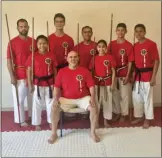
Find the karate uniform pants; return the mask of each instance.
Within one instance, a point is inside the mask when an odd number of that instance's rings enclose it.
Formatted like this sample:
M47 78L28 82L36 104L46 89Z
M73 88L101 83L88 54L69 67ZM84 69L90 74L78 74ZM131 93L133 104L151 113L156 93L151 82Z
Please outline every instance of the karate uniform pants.
M42 98L38 98L37 88L36 84L34 87L35 89L33 95L33 103L32 118L32 125L40 125L42 120L41 116L42 112L43 106L46 106L47 118L47 122L50 123L51 123L51 110L54 100L53 98L49 98L50 94L49 96L49 87L44 86L43 88L43 86L39 86L40 97Z
M117 78L117 79L119 82L119 90L117 89L116 88L113 92L113 112L116 114L122 114L120 115L125 116L129 114L129 107L131 106L132 102L132 84L130 83L125 84L127 85L123 85L123 81L122 78Z
M134 116L135 118L139 118L143 117L143 114L145 114L145 118L149 120L154 119L153 104L153 86L150 86L150 82L140 82L140 85L138 81L136 81L134 85L133 94L133 100L134 112ZM138 90L139 90L139 94L138 95ZM139 85L139 89L138 88Z
M13 100L14 110L14 122L16 123L21 123L25 122L26 118L25 120L25 111L24 104L25 98L27 98L28 112L28 116L31 117L32 113L32 94L30 94L26 83L26 80L22 79L24 80L17 80L17 86L18 92L19 102L20 118L20 122L19 122L19 118L18 105L16 95L16 90L14 85L12 85Z
M111 120L112 118L112 93L110 89L110 86L106 86L107 92L107 101L105 101L104 94L104 86L100 86L100 92L99 101L98 99L97 86L95 86L96 96L96 102L98 106L99 112L100 110L101 104L103 107L103 115L104 119Z

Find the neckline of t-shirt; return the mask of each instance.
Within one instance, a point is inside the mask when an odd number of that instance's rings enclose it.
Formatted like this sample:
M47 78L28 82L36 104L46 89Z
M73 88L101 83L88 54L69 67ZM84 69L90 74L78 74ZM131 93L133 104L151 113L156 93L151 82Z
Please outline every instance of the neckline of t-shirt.
M116 45L117 44L121 45L126 43L127 41L125 38L123 43L117 43L117 39L116 41Z
M146 37L145 40L143 43L139 43L139 42L137 43L141 45L146 43L148 40Z
M63 36L57 36L54 32L54 35L58 38L62 38L66 35L65 32Z

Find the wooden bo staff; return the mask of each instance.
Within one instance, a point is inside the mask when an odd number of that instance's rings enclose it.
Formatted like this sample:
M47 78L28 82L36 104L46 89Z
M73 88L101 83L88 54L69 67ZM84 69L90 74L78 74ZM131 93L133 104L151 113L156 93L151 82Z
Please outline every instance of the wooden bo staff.
M15 74L15 67L14 63L13 54L11 43L10 33L9 29L8 20L7 14L5 14L6 20L7 29L9 41L9 45L11 60L11 64L13 72L14 76ZM18 89L17 85L18 84L14 85L16 93L16 98L18 110L19 124L21 128L20 115L20 107L19 100Z

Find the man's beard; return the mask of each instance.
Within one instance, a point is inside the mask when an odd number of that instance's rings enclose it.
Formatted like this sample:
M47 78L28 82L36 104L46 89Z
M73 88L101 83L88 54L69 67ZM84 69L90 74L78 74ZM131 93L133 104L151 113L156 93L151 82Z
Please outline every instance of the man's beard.
M27 36L28 35L28 31L22 31L24 32L19 32L19 34L23 36Z

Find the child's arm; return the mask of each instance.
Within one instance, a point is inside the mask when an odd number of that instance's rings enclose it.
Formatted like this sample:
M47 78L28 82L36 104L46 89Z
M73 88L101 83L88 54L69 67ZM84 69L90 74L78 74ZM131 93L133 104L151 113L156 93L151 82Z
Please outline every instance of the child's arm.
M115 68L113 67L111 68L112 72L112 81L111 90L114 90L115 86L116 75Z
M32 78L31 67L28 66L27 71L27 80L29 88L30 93L33 93L34 89L33 83L32 82Z
M150 85L153 86L156 84L156 75L159 67L160 61L159 60L155 60L154 63L152 76L150 81Z

